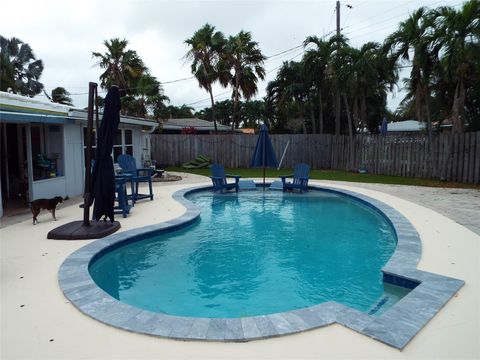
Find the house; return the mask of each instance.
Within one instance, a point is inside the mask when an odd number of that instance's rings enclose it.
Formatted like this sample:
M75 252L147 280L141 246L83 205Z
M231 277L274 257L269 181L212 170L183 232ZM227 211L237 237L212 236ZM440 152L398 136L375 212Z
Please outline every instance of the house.
M214 133L215 130L213 122L200 119L196 118L173 118L165 121L161 123L162 134L177 134L186 133L205 134L209 134ZM231 127L223 125L217 122L217 131L222 133L226 133L231 132Z
M3 216L3 209L13 205L40 198L49 198L55 196L71 197L81 195L84 189L85 149L85 141L87 121L87 111L69 106L47 102L0 91L0 109L1 183L1 197L0 216ZM139 167L144 160L150 160L150 135L158 125L154 120L121 116L119 128L114 144L113 154L114 160L122 153L130 154L136 157ZM93 143L94 150L97 145Z
M420 122L415 120L405 120L407 121L392 122L387 124L387 133L417 133L425 130L426 128L425 123Z

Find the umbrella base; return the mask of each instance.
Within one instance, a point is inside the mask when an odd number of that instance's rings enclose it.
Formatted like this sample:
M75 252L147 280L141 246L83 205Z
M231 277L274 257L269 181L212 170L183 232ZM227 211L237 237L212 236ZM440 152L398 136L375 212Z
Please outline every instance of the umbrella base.
M85 226L82 221L74 221L58 227L50 231L47 235L47 239L68 240L75 240L96 239L105 237L117 231L121 227L118 221L111 222L99 221L101 222L91 221L89 226Z

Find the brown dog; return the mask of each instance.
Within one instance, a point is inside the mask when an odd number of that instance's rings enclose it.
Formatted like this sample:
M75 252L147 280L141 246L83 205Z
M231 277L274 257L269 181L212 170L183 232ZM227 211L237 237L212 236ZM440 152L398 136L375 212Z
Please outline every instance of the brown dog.
M37 217L42 209L45 209L51 212L54 219L55 220L56 220L55 213L56 208L59 203L63 203L63 198L59 196L57 196L51 199L38 199L28 203L30 207L31 211L33 215L33 222L34 226L38 222Z

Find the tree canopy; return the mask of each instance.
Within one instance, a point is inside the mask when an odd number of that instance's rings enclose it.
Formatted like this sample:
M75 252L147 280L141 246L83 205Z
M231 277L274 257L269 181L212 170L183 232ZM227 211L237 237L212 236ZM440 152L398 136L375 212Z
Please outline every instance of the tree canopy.
M43 71L44 67L42 60L36 58L30 45L15 37L8 39L0 35L0 91L10 91L17 94L32 97L42 92L44 86L39 80Z

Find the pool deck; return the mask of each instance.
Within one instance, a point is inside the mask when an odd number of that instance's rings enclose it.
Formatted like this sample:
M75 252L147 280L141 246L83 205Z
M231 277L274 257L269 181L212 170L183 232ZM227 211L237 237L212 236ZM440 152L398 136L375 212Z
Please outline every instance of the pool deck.
M338 324L332 325L298 334L243 343L200 342L196 341L185 342L132 333L105 325L82 314L65 298L58 284L58 269L68 255L92 240L65 241L45 239L49 230L68 222L81 219L83 213L74 200L57 211L57 223L47 211L40 214L38 225L31 225L31 217L2 220L0 245L1 255L1 326L0 359L85 359L216 358L470 358L480 358L480 317L479 308L480 298L479 263L480 247L479 224L480 192L475 190L449 189L436 189L413 187L315 181L311 183L357 192L379 200L397 209L415 226L422 240L422 256L417 269L464 280L466 284L413 339L401 352ZM154 183L155 201L139 201L127 219L119 217L123 231L174 219L185 213L185 208L171 197L174 192L188 187L209 184L208 178L182 174L185 178L181 182ZM438 211L454 219L448 218L433 210Z

